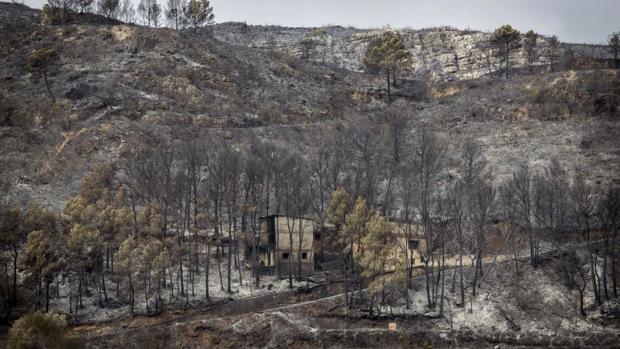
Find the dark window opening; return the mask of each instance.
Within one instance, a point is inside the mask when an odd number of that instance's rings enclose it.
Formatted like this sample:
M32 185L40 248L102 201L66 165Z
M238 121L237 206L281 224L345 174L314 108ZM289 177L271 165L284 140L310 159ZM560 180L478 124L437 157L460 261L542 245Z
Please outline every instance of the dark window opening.
M419 241L417 240L410 240L409 243L409 249L417 249L419 245Z
M321 237L321 234L319 233L315 233L314 236L315 241L320 241Z
M302 259L305 260L308 258L308 253L306 252L302 252Z
M282 258L284 259L288 259L289 257L289 253L282 253Z

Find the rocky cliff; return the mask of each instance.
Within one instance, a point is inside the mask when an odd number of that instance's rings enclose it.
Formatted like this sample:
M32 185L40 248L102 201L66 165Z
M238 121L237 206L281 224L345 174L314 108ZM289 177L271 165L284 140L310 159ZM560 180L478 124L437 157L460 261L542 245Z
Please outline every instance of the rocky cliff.
M292 28L273 26L249 26L242 23L225 23L216 25L213 29L216 39L232 44L258 48L282 50L290 52L298 57L306 55L300 43L307 38L316 43L309 55L310 60L354 71L363 71L364 67L362 62L365 50L371 41L381 35L384 30L393 30L388 28L380 29L360 29L335 26L316 28ZM430 79L439 81L475 79L499 70L499 61L495 56L488 44L493 34L471 30L459 30L447 27L420 30L406 29L397 30L405 37L405 43L413 58L409 70L404 77L419 79ZM522 47L511 54L510 61L514 68L524 68L527 64L526 53ZM534 65L545 66L549 63L545 53L548 49L548 38L540 37L539 42L539 56Z

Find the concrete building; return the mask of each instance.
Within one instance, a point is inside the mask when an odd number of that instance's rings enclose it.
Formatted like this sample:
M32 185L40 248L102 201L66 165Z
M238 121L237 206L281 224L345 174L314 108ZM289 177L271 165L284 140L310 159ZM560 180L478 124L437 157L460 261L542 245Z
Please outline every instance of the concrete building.
M278 214L259 218L259 240L258 247L260 268L262 273L274 273L280 277L288 276L290 267L290 272L294 275L298 273L299 262L301 262L301 271L302 275L312 274L315 269L314 263L315 247L315 239L319 238L316 234L316 225L314 221L306 218L279 216Z
M396 258L396 256L400 256L400 258L404 258L408 255L410 259L412 268L424 267L421 256L422 256L421 252L425 251L426 245L426 241L420 225L410 225L393 222L391 222L392 228L392 238L391 242L393 246L392 252ZM388 266L386 271L392 271L395 266Z

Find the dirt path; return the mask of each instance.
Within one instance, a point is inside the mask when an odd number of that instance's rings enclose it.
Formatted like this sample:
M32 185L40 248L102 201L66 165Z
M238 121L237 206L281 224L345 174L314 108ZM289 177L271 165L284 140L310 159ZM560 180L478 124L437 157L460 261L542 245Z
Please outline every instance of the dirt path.
M341 285L337 284L312 286L308 291L301 289L295 289L273 294L216 303L198 308L183 310L171 310L156 316L148 316L140 315L129 318L108 321L100 323L77 325L72 328L74 334L88 340L107 335L116 335L120 333L137 329L145 329L163 326L169 326L179 323L195 321L205 319L213 319L272 310L288 306L305 304L330 298L340 296Z

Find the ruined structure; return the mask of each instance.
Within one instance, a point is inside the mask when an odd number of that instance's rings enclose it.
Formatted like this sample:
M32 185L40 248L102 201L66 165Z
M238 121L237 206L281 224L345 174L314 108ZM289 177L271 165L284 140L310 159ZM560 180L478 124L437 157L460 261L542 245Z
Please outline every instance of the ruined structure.
M394 260L398 256L402 256L410 259L410 265L414 268L424 266L422 259L422 253L426 248L426 241L420 226L403 224L392 222L392 240L393 248L392 253L394 258L388 258L388 260ZM391 265L387 266L387 271L393 271L396 266Z
M289 267L291 274L298 274L299 262L301 262L301 275L307 275L314 272L314 263L315 231L316 226L315 222L309 219L299 217L290 217L275 215L260 218L259 229L259 243L258 248L260 269L262 273L274 273L280 277L283 277L289 274Z

